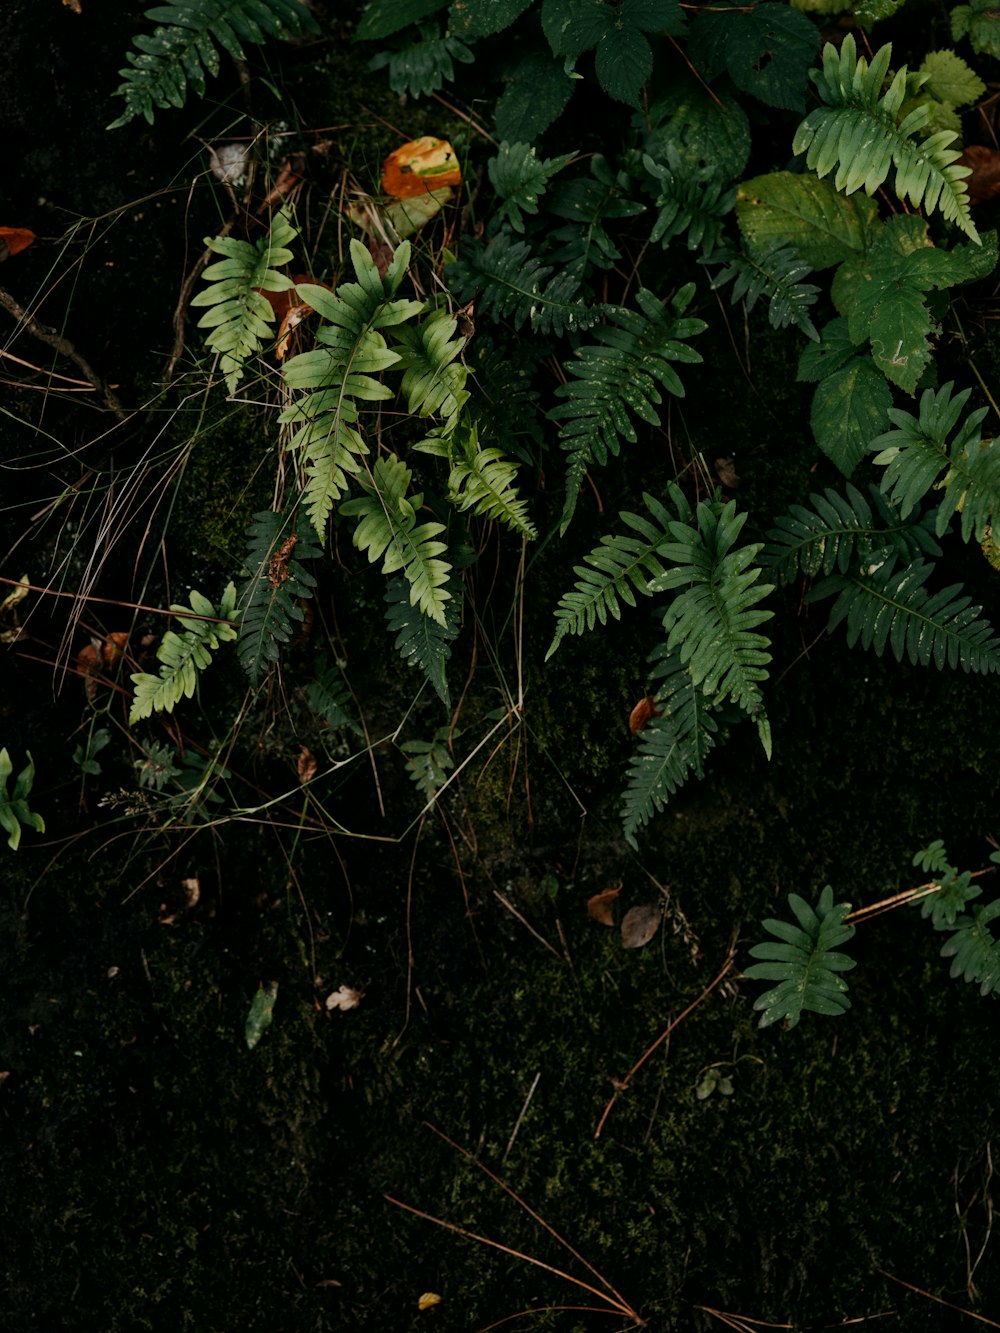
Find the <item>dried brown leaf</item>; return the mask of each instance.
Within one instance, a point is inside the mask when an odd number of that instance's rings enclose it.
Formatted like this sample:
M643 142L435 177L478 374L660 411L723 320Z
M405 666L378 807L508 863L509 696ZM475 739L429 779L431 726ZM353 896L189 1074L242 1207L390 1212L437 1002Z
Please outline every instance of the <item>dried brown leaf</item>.
M659 902L632 907L626 914L621 925L621 937L625 948L639 948L645 946L656 934L662 922L662 911Z
M303 785L310 781L315 775L318 766L316 758L306 746L302 746L297 764L297 770L300 781Z
M590 917L601 924L610 927L614 926L613 905L621 890L623 885L619 884L590 897L587 904L587 912Z
M965 179L970 205L976 205L995 197L1000 191L1000 152L987 145L967 145L955 164L971 168L972 174Z
M629 726L632 734L642 731L652 717L659 716L660 712L656 705L656 698L652 695L647 695L632 709L629 720Z

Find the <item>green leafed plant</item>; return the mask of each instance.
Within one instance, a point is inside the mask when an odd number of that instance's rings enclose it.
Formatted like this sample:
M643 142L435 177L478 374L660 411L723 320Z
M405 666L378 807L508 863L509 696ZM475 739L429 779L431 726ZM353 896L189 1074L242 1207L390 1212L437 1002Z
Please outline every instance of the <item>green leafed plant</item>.
M172 604L170 608L184 628L182 633L167 631L156 653L161 665L158 676L139 672L131 676L135 691L129 715L129 725L158 711L171 712L182 697L193 697L200 672L211 664L212 654L222 643L236 640L238 615L236 586L231 581L224 591L218 609L196 589L190 593L190 606Z
M848 989L840 974L854 967L856 962L836 948L853 937L855 928L843 922L852 909L849 903L834 903L833 889L827 884L814 909L798 894L790 893L787 898L796 921L766 919L762 925L776 939L755 945L750 950L751 957L763 960L745 969L745 975L753 979L780 983L756 999L754 1009L762 1012L760 1027L766 1027L782 1020L786 1028L794 1028L805 1011L835 1016L849 1008Z
M305 614L298 601L311 596L317 580L300 562L317 558L322 554L308 525L272 511L263 511L255 515L248 533L247 567L251 576L240 586L238 604L242 615L239 623L238 656L254 687L260 684L269 663L278 660L279 645L289 642L295 624L301 624Z
M13 772L13 766L8 751L5 747L0 750L0 825L7 834L8 847L16 851L20 844L22 826L29 827L40 833L46 831L43 817L29 809L28 800L33 783L35 771L31 753L27 753L27 763L16 778L13 792L8 794L7 783Z

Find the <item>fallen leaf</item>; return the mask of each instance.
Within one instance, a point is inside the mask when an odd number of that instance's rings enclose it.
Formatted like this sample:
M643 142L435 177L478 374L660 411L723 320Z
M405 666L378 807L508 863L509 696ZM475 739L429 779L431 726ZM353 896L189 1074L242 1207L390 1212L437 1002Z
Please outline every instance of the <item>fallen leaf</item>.
M63 5L71 10L74 14L82 14L81 0L62 0Z
M434 1307L438 1305L442 1302L442 1298L439 1294L431 1292L426 1292L421 1295L418 1300L418 1308L421 1310L426 1310Z
M300 781L303 785L307 783L315 776L318 766L316 758L308 748L303 745L300 750L297 766L297 770Z
M621 937L625 948L640 948L647 944L656 934L662 922L662 911L658 902L633 907L626 913L621 925Z
M284 159L273 187L257 210L258 215L268 208L279 203L292 193L304 180L306 175L306 159L304 154L298 153Z
M606 926L614 926L613 903L622 890L622 884L620 883L589 898L587 904L587 913L592 919Z
M279 983L272 981L267 987L261 986L253 999L245 1024L244 1035L248 1049L252 1049L257 1045L267 1028L271 1025Z
M325 1006L329 1011L338 1010L347 1011L357 1007L363 997L363 993L348 986L342 986L328 996L325 1001Z
M187 908L193 908L198 902L200 898L200 882L197 876L181 879L181 887L185 896L185 903Z
M722 456L714 459L713 466L722 486L730 490L737 490L742 482L735 468L735 460L733 456Z
M28 575L24 574L10 593L0 603L0 617L18 605L27 596L29 580Z
M424 136L403 145L388 156L383 164L382 187L384 193L398 199L416 197L445 186L457 186L461 184L461 173L453 148L449 142L429 136Z
M965 179L970 205L976 205L995 197L1000 191L1000 152L987 145L967 145L954 165L970 167L972 174Z
M629 722L630 732L634 734L643 730L651 718L660 715L660 711L656 708L656 698L652 695L645 695L633 709L630 714Z
M36 238L34 233L30 229L0 227L0 261L12 257L32 244Z
M287 312L281 322L275 347L275 357L278 362L282 361L287 354L293 332L300 322L313 311L308 305L302 303L294 306Z

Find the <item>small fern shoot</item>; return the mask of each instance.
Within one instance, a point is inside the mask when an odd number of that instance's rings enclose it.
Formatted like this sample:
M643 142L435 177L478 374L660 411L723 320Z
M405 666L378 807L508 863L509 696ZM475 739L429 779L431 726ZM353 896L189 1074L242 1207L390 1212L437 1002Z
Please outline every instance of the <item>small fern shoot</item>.
M158 711L171 712L183 697L193 697L199 672L210 665L213 652L223 643L236 640L238 612L236 586L231 581L224 591L218 609L196 589L190 593L190 606L172 604L170 608L183 627L183 634L167 631L157 651L157 656L162 664L158 675L143 673L131 674L135 692L129 715L129 725Z
M233 237L205 238L206 246L226 258L205 268L203 275L212 285L196 294L191 303L194 307L210 307L198 322L198 327L211 330L206 339L206 345L221 356L221 368L230 394L234 393L249 359L258 353L275 320L275 313L263 293L287 291L293 284L288 276L277 271L277 267L288 263L294 257L288 247L299 235L284 209L273 216L269 234L253 243Z
M950 970L950 977L961 977L966 981L978 984L982 995L1000 991L1000 943L989 928L991 922L1000 915L1000 898L984 906L974 905L970 914L958 918L955 923L955 932L941 949L941 956L953 958Z
M401 389L411 415L423 418L434 415L443 419L442 431L447 435L456 429L461 411L471 396L465 388L468 370L458 359L468 340L465 336L455 337L458 321L444 309L439 309L415 326L400 326L395 331L394 340L400 352L399 368L404 371Z
M799 894L790 893L787 900L798 923L768 918L762 924L777 939L755 945L750 950L751 957L764 960L744 969L748 978L780 983L756 999L754 1009L762 1012L760 1027L767 1027L782 1019L787 1029L796 1026L804 1010L834 1017L850 1007L846 984L839 974L855 967L855 961L836 948L853 937L855 928L843 923L852 909L849 903L834 903L832 887L826 885L814 910Z
M410 585L410 603L442 625L446 625L445 606L452 597L446 586L451 565L438 558L447 548L437 537L445 528L438 522L417 523L417 512L423 504L423 495L406 496L412 471L393 454L378 459L372 472L370 488L367 494L340 504L340 513L360 518L353 537L354 545L367 553L370 563L383 558L382 572L388 574L402 571Z
M270 663L279 659L279 645L290 641L294 624L304 621L304 612L294 599L310 598L317 579L302 566L302 561L318 558L322 553L309 526L272 511L258 512L247 534L248 546L246 561L249 577L240 587L238 604L242 614L239 627L238 657L254 688L259 685Z
M449 499L459 511L471 510L479 516L499 522L524 538L535 539L537 532L528 515L526 501L519 497L514 485L517 477L518 465L495 446L480 447L478 423L464 423L457 433L452 449L452 467L449 479Z

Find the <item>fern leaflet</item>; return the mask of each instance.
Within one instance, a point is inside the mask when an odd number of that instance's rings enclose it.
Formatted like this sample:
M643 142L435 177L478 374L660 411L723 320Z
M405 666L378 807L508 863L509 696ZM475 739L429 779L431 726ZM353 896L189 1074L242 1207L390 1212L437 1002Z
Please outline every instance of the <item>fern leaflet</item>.
M205 74L216 75L219 69L219 55L215 41L235 60L246 59L241 42L261 44L269 34L285 38L319 31L306 5L297 0L172 0L168 3L145 11L147 18L159 24L151 35L139 35L133 40L140 53L126 52L128 67L119 71L124 81L115 92L125 99L125 110L108 128L119 128L140 114L152 124L154 108L181 107L184 103L189 81L199 96L205 95Z
M390 574L401 570L410 584L410 602L441 625L446 626L445 607L452 595L446 588L450 565L437 557L447 549L445 544L434 539L445 529L442 523L430 522L417 526L416 514L423 502L423 495L405 496L412 472L394 454L377 459L372 476L370 493L340 505L340 513L361 518L352 538L356 547L366 552L371 563L383 557L382 573Z
M589 464L605 464L609 455L618 455L621 437L633 444L638 439L629 411L655 427L661 423L655 408L663 401L658 385L680 398L684 395L683 384L670 362L699 363L703 358L684 341L702 332L707 326L699 319L681 317L694 293L694 284L688 284L675 295L669 311L652 292L640 288L636 298L642 313L618 308L608 309L608 324L594 331L598 343L577 348L575 360L564 365L571 382L558 386L556 396L569 400L551 409L550 418L563 422L560 432L561 445L570 455L570 478L560 528L564 533L575 509L577 490L576 479Z
M409 583L401 575L389 580L385 595L387 604L386 621L390 632L396 633L395 646L405 662L420 669L446 707L450 707L450 695L445 669L451 653L450 643L458 636L461 599L453 595L445 606L445 621L443 625L423 613L411 604Z
M181 635L169 630L163 637L156 654L162 664L158 675L138 673L131 676L135 692L129 715L129 725L155 711L171 712L182 697L193 697L199 672L211 664L211 653L223 643L237 639L236 621L238 617L236 588L231 581L225 589L218 609L205 597L194 589L190 595L190 606L171 605L170 610L176 614L185 631Z
M563 594L555 613L557 625L555 634L545 659L552 657L566 633L581 634L594 628L595 623L606 624L609 615L617 620L621 617L620 601L635 607L635 592L650 595L650 580L664 573L666 566L657 554L670 538L668 529L675 516L648 492L642 497L655 522L630 512L621 512L618 517L631 529L640 534L639 538L621 534L605 535L598 546L584 556L585 565L573 567L578 579L575 588ZM678 512L684 517L691 518L691 511L678 487L671 484L670 493Z
M894 554L909 562L921 552L940 556L940 549L927 527L927 520L904 521L899 512L873 485L870 489L870 502L851 484L847 482L843 494L829 488L821 494L810 495L810 508L794 504L767 534L768 541L761 559L762 564L776 568L785 582L791 581L800 573L808 578L840 572L845 573L856 564L879 564Z
M275 313L262 292L284 292L294 285L288 276L277 272L277 266L286 264L294 257L288 247L299 235L284 209L273 217L269 235L253 243L233 237L205 238L206 247L227 257L207 267L202 276L213 285L196 294L190 305L210 307L198 322L198 327L211 330L206 339L206 346L221 355L221 367L230 394L234 393L243 373L245 363L258 352L275 319Z
M308 527L273 511L258 512L247 534L248 544L246 564L251 576L240 586L238 604L242 613L237 650L240 661L255 689L260 683L270 662L278 660L280 644L289 642L294 624L303 622L304 612L292 598L310 598L317 579L302 566L301 561L318 558L322 551Z
M920 141L912 140L929 119L929 107L920 104L898 121L906 93L907 67L900 68L884 97L881 91L891 62L891 44L881 47L870 63L857 55L853 34L847 33L839 52L830 42L824 48L822 70L809 73L826 105L812 110L800 125L793 142L793 152L807 154L807 164L823 178L836 168L835 186L848 195L861 187L872 196L885 181L893 164L896 169L895 188L897 196L931 212L938 208L946 220L954 221L973 241L980 240L970 214L965 178L971 170L955 164L961 153L950 146L957 137L954 131L942 130Z
M1000 670L1000 642L989 622L977 618L982 608L961 594L961 585L953 585L931 595L924 586L934 567L919 558L896 573L894 556L882 563L848 574L834 574L817 585L807 597L811 601L836 595L828 626L831 631L846 618L850 646L860 641L865 650L873 646L880 656L888 645L899 662L907 654L912 664L960 667L967 672L991 673Z
M659 184L659 191L655 201L657 216L650 237L651 242L660 242L665 249L672 239L686 233L688 250L700 249L704 257L709 259L721 239L725 217L734 209L739 187L728 185L727 180L711 168L695 169L688 167L674 146L668 144L666 150L666 164L660 164L647 154L642 158L645 169Z
M768 918L761 924L777 939L755 945L750 950L750 956L764 960L745 969L745 976L755 979L780 982L757 999L753 1008L762 1012L760 1027L766 1027L781 1019L787 1028L794 1027L805 1010L835 1017L850 1007L846 984L838 974L853 968L856 962L835 948L854 936L855 927L843 924L851 909L850 903L834 904L832 887L826 885L814 910L796 893L788 894L788 902L799 924Z
M662 682L654 689L658 711L638 734L636 749L630 760L627 786L623 798L622 814L624 835L631 846L636 847L636 831L647 822L655 811L660 811L691 774L702 777L705 758L716 742L719 724L713 714L712 701L695 684L689 667L683 663L678 652L661 642L650 655L652 680Z
M465 387L468 372L465 366L457 361L468 339L464 336L454 337L458 322L445 309L436 310L415 327L400 326L393 335L400 352L399 365L404 371L401 389L411 414L421 417L436 415L444 418L444 433L449 434L455 430L461 410L470 396Z
M961 976L964 980L978 984L982 995L1000 990L1000 945L989 928L989 923L1000 915L1000 898L985 906L974 906L970 914L957 919L955 932L941 949L941 956L954 958L950 970L951 978Z
M457 434L453 451L453 464L449 479L449 500L461 511L473 510L479 516L500 522L522 536L533 540L538 534L528 515L526 501L519 497L514 487L517 474L517 464L496 447L479 447L478 424L464 425Z
M726 256L727 266L713 280L712 287L717 289L729 281L734 280L730 298L732 305L745 297L747 311L751 310L761 295L767 295L769 302L769 322L773 328L780 329L792 324L814 341L819 341L819 335L807 313L808 308L815 303L820 289L813 284L805 283L800 280L813 270L800 256L793 246L778 242L767 247Z
M979 427L989 409L976 409L961 425L953 441L947 442L972 391L966 389L952 397L953 381L936 391L928 389L921 396L918 419L904 410L890 408L888 414L897 428L873 439L871 448L878 451L875 462L886 467L881 484L905 518L946 469L942 484L945 494L937 509L936 533L942 536L954 512L960 511L963 539L968 540L973 534L980 542L1000 503L1000 448L994 440L980 440Z
M575 153L570 152L551 159L539 158L531 145L524 143L511 144L505 141L500 146L497 156L488 161L489 179L501 201L495 216L499 219L506 217L516 232L523 233L525 229L523 214L538 214L538 198L545 192L551 178L573 160Z

